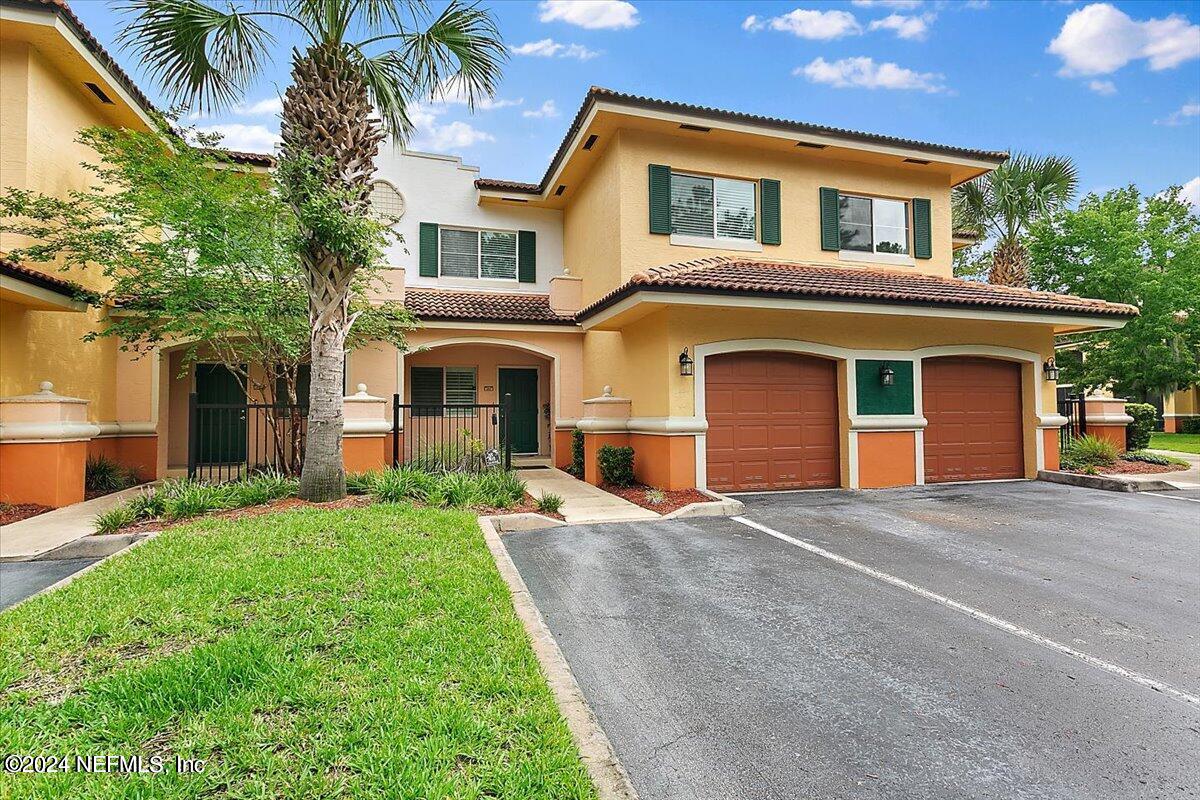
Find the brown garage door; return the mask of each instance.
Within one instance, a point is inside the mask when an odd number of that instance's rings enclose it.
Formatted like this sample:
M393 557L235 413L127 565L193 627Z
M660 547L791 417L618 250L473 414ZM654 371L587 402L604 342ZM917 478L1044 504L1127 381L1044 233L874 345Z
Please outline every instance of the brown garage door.
M930 482L1024 477L1024 463L1022 442L1020 366L1016 363L983 358L925 358L922 368L924 414L929 423L924 434L924 460L926 481Z
M706 414L709 426L707 434L707 486L716 490L742 490L837 487L839 475L836 369L833 361L787 353L750 352L718 355L705 359Z

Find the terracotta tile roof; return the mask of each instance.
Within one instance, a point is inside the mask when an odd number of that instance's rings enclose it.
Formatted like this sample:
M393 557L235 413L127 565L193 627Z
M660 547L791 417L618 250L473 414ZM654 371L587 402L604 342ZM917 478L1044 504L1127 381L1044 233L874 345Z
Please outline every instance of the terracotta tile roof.
M567 149L595 103L601 101L645 109L669 112L680 112L706 117L714 120L755 124L778 128L797 133L832 136L868 144L900 146L931 153L972 158L999 164L1007 160L1009 155L1006 151L983 150L958 147L784 119L751 114L640 96L596 86L591 86L540 182L530 183L481 178L475 181L478 188L533 194L539 194L547 188L547 184L558 166L567 156Z
M405 292L405 305L419 320L434 321L467 320L481 322L519 322L574 325L573 315L560 314L550 309L549 296L544 294L515 294L473 291L458 291L438 289L423 289L408 287Z
M652 268L636 274L626 283L580 312L576 319L584 319L638 291L672 291L698 293L806 298L939 307L980 308L1004 311L1097 316L1132 317L1140 313L1134 306L1078 297L919 274L863 268L839 268L793 263L781 263L724 257L714 257Z
M222 154L234 163L270 168L275 166L276 160L273 155L223 149L214 149L214 152Z
M75 283L20 264L0 254L0 275L4 275L56 293L71 299L78 299L90 302L96 300L98 296L94 292L87 290Z

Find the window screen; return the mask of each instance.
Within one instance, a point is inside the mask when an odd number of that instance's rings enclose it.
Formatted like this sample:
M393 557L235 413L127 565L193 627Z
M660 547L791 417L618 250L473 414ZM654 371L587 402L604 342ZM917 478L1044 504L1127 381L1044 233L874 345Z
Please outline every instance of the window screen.
M698 237L754 240L756 236L756 191L754 182L723 178L713 178L671 173L671 213L672 233Z
M865 252L873 252L871 221L871 199L839 195L839 213L840 249L845 250Z
M672 233L711 238L714 230L713 199L713 182L711 178L704 178L672 173L671 179L671 217Z
M839 195L839 215L840 249L852 251L898 254L909 253L908 236L908 204L902 201L877 198L868 198Z
M474 231L458 230L450 228L440 228L440 252L441 276L479 278L479 246L478 233Z
M893 200L875 199L873 203L873 235L876 252L883 253L908 254L907 213L907 203Z
M517 278L517 237L515 233L507 232L481 231L480 235L481 273L480 277L512 280Z
M714 188L716 211L716 237L754 240L756 227L755 214L755 186L753 182L720 178L715 178Z

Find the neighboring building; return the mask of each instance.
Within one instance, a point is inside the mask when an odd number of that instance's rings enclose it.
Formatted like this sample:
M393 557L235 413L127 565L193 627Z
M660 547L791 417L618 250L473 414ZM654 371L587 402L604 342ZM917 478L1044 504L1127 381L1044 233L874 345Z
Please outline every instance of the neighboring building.
M512 442L517 452L568 464L572 430L584 431L587 479L596 481L595 451L605 443L632 445L639 480L665 488L697 486L723 490L896 486L946 480L1028 478L1058 462L1055 387L1042 373L1058 334L1122 326L1137 310L1122 305L952 279L952 250L972 240L950 230L950 188L1002 164L1007 154L944 146L643 98L592 88L542 179L536 185L483 178L457 158L383 149L372 196L377 212L399 217L403 242L391 248L388 297L402 299L422 322L406 354L382 345L349 353L346 386L367 385L348 405L347 465L360 470L387 460L384 399L397 392L409 405L496 402L507 392L514 400ZM180 469L188 451L187 396L215 379L210 369L176 379L178 356L167 349L150 362L130 362L115 353L94 379L64 383L71 393L89 400L89 419L154 439L154 476ZM91 361L72 334L46 337L22 332L26 366L4 381L5 394L32 390L49 366ZM50 4L0 0L7 35L21 33L7 21L16 10L55 19L60 29L70 14ZM429 425L463 426L458 415L434 419L415 411L403 420L410 446ZM114 104L138 105L127 89Z
M1176 391L1163 398L1162 416L1163 420L1163 430L1168 433L1182 432L1185 422L1191 420L1200 420L1200 386L1194 385Z

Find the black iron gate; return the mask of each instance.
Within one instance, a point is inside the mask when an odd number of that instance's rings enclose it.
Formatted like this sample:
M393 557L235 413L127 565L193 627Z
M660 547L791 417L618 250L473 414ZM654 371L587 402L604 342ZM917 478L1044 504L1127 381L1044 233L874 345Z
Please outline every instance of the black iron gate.
M188 478L214 482L235 480L257 471L272 470L285 474L298 475L302 466L307 426L307 407L302 405L255 403L200 403L195 392L189 395Z
M511 439L509 434L511 394L504 394L500 404L404 404L400 394L393 394L393 404L391 462L394 467L409 465L429 471L463 471L476 472L491 468L511 469L512 457Z
M1058 413L1069 421L1059 429L1060 439L1060 448L1066 447L1073 440L1087 434L1086 407L1084 394L1064 394L1057 399Z

